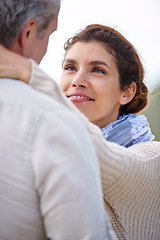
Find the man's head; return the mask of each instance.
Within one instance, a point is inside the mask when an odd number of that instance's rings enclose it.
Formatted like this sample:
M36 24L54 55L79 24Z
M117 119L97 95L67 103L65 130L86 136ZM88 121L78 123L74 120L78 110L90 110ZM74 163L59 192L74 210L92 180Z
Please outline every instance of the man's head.
M46 52L48 44L48 40L51 33L56 30L57 26L57 21L58 13L60 5L60 0L0 0L0 43L11 50L24 56L28 58L32 58L38 63L40 62Z

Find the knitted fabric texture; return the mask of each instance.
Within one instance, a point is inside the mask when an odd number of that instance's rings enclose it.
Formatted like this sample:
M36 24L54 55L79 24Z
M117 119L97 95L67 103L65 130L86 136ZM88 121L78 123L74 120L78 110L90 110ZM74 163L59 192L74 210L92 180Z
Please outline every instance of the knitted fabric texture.
M103 189L105 206L114 230L119 240L160 240L160 142L144 143L136 144L126 149L128 151L128 155L124 159L124 167L120 166L118 159L118 155L110 159L113 163L108 165L108 160L101 162ZM114 174L118 178L111 183L110 179ZM115 172L119 168L119 174ZM122 154L121 155L119 151L119 160ZM115 151L118 152L115 145Z

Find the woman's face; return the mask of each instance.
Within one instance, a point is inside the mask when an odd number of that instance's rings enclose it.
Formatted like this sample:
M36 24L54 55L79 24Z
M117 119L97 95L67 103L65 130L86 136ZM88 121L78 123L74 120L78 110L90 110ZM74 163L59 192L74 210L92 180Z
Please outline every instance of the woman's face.
M107 50L103 44L98 42L77 42L69 49L64 60L63 65L63 72L60 79L60 85L65 94L72 103L93 123L102 128L109 124L111 122L117 120L121 103L121 100L123 93L120 89L119 80L119 76L114 57Z

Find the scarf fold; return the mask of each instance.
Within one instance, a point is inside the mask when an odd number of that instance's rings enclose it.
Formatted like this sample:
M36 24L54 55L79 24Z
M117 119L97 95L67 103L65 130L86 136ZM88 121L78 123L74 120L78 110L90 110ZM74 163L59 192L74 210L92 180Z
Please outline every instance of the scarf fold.
M122 146L127 147L128 147L137 143L149 141L151 141L155 138L150 129L149 124L145 116L143 115L132 114L128 114L128 115L119 116L118 120L112 122L105 127L101 129L102 133L104 137L107 141L114 142Z

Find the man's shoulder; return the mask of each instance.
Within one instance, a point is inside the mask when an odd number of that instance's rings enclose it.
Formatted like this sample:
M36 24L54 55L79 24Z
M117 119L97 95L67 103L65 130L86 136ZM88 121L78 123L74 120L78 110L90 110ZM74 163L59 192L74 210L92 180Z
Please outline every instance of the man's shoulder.
M39 121L39 120L44 123L48 123L48 125L52 125L56 124L62 120L66 119L65 124L70 127L72 127L74 123L78 127L83 127L81 122L73 111L68 108L61 100L59 94L57 98L55 92L55 98L53 98L32 88L31 86L25 83L21 82L17 80L5 79L0 79L0 105L1 107L0 112L2 119L7 113L7 116L12 116L14 115L18 122L21 115L21 118L33 123ZM8 118L9 122L11 120Z
M17 80L7 79L0 79L0 100L6 102L16 104L20 106L24 106L23 105L30 107L28 106L32 106L32 108L36 108L47 109L54 106L55 107L62 107L62 103L61 105L56 99L54 99L47 95L36 90L29 85L23 82Z

